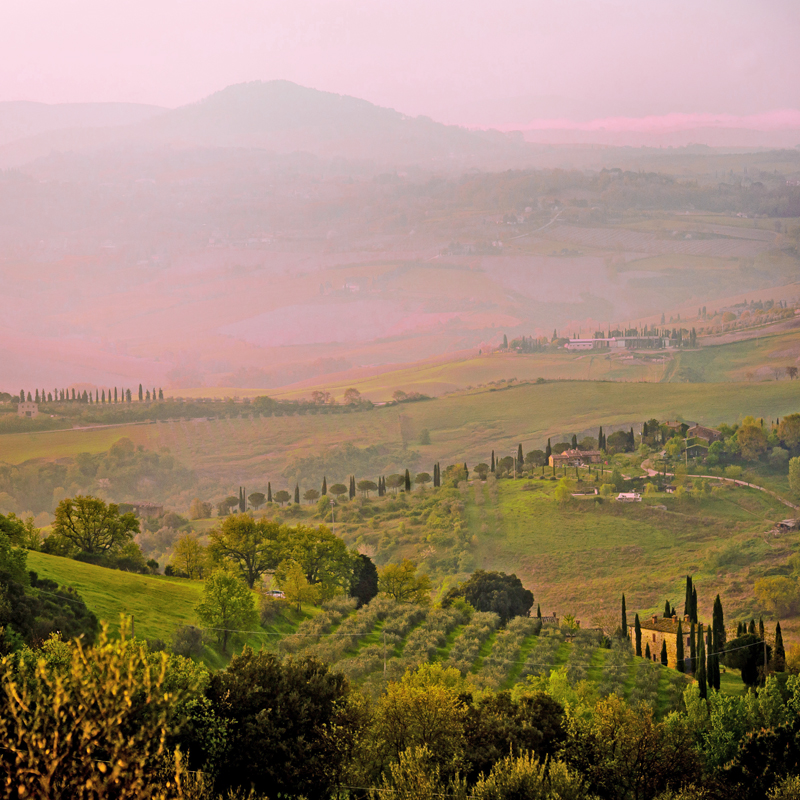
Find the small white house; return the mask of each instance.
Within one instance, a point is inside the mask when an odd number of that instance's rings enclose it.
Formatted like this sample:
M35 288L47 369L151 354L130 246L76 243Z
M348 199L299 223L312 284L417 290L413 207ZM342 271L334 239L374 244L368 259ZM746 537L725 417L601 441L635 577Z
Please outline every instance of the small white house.
M274 589L266 592L267 596L276 599L285 599L285 593L280 590Z
M621 493L616 497L619 502L641 502L641 495L636 492L631 492L629 493Z

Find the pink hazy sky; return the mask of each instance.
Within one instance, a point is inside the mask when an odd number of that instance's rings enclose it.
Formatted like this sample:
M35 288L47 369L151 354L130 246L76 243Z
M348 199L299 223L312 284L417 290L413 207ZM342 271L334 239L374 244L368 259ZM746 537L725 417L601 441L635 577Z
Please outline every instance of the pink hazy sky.
M796 0L447 0L71 0L26 0L5 3L0 31L0 100L31 100L47 102L127 101L175 106L195 101L230 84L253 80L287 79L311 87L359 97L412 114L424 114L445 122L479 125L523 125L537 118L573 120L672 114L758 115L800 107L800 2Z

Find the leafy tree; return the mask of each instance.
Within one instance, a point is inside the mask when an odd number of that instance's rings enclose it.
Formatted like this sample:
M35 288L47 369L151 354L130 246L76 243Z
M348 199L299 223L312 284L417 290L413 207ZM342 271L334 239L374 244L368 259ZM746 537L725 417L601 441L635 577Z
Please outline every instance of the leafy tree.
M759 681L759 669L764 663L764 652L765 644L756 634L748 633L729 641L725 649L725 663L732 668L740 670L743 682L748 686L756 686ZM766 644L767 660L769 660L771 648Z
M179 743L194 758L189 766L195 769L214 764L216 791L221 796L246 796L252 788L259 796L324 798L332 796L333 784L359 733L359 728L352 716L352 705L347 702L348 687L346 678L315 659L308 657L286 662L265 651L255 653L247 646L239 656L234 656L227 669L213 672L205 694L206 703L198 703L192 719Z
M266 495L261 492L254 492L247 496L248 501L253 508L257 510L261 508L265 504L266 500Z
M755 422L752 417L746 417L742 425L737 432L737 439L742 457L748 461L757 461L767 452L767 437L762 427Z
M202 600L195 610L202 623L215 634L218 643L225 653L232 633L252 628L258 621L252 592L238 576L224 569L214 571L205 581Z
M357 483L357 488L359 492L361 492L363 497L369 497L369 492L378 490L377 484L372 481L368 480L362 480Z
M275 568L279 560L279 547L280 529L277 523L262 519L257 521L247 514L238 514L227 517L219 528L212 530L210 534L209 554L215 561L228 563L242 578L251 590L264 573Z
M429 605L431 601L430 594L432 586L429 577L425 574L417 575L417 569L415 564L407 559L400 564L389 563L379 571L379 592L391 598L399 603L414 603L420 605Z
M791 450L797 450L800 446L800 413L795 413L786 416L781 421L778 427L778 435L781 441Z
M301 611L301 604L305 602L315 604L319 598L319 586L314 586L309 582L303 569L294 559L288 559L280 564L274 574L278 585L284 592L288 602L295 604L297 612Z
M356 598L359 608L368 603L378 594L379 579L377 569L372 561L367 555L360 554L356 557L349 589L350 596Z
M212 507L211 503L202 501L198 498L194 498L189 509L189 515L192 520L203 519L211 517L212 511Z
M544 466L548 462L544 451L540 450L533 450L526 454L525 459L525 464L531 467Z
M790 489L797 498L800 498L800 457L794 457L789 462L788 477Z
M340 483L336 483L331 486L329 490L332 495L338 499L347 493L348 489L345 485Z
M642 640L642 636L639 617L636 612L634 622L635 648L635 654L640 657L642 656L642 649L641 644Z
M291 496L288 491L284 490L280 490L274 494L274 500L282 506L291 500Z
M431 477L429 473L425 472L421 472L416 475L414 480L415 484L419 485L424 488L426 484L431 482Z
M795 580L784 576L769 576L756 580L754 590L756 597L762 606L779 616L792 616L800 606L800 590Z
M482 462L475 465L473 470L478 476L480 480L485 480L488 476L490 469L488 465Z
M518 616L529 616L534 600L533 592L524 588L519 578L514 574L478 570L465 582L449 591L445 596L443 604L450 604L456 597L462 597L478 611L496 613L500 617L501 625L505 625L512 618Z
M174 721L174 710L185 702L186 693L180 684L171 680L173 674L128 638L111 641L104 631L96 647L90 648L80 641L68 643L55 636L47 641L26 666L21 663L18 672L7 661L0 672L0 695L3 699L3 712L0 716L0 737L5 753L0 770L4 798L102 798L129 800L167 798L155 776L163 768L167 757L165 742ZM165 770L166 775L174 779L175 772Z
M118 505L111 503L107 505L103 500L90 496L78 495L72 499L65 499L60 502L56 510L53 531L71 542L82 551L91 554L101 554L132 540L134 533L139 531L139 522L133 513L120 514Z
M317 490L313 489L309 489L304 492L303 497L307 502L312 503L319 499L320 494Z
M344 391L344 403L347 405L358 405L361 401L361 393L356 389L351 387Z
M286 530L283 535L284 546L281 551L284 558L292 558L300 564L310 584L319 585L323 597L331 597L336 593L347 589L350 584L355 564L355 556L349 551L343 540L336 536L326 526L312 527L300 525Z
M173 566L178 569L190 579L196 579L201 578L206 567L206 551L194 536L186 534L176 542L172 558Z

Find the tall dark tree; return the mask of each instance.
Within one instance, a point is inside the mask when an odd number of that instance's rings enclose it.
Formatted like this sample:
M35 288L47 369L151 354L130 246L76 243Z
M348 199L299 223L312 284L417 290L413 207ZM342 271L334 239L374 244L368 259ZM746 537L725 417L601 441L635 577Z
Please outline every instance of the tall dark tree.
M520 442L518 445L517 457L517 461L520 466L524 463L524 457L522 445Z
M765 628L762 616L759 619L758 632L759 638L763 640L765 639Z
M642 435L643 441L649 435L647 422L645 421L643 424L642 431Z
M629 436L629 441L631 448L635 447L635 438L633 429L631 426Z
M707 683L706 660L706 655L702 623L697 630L698 637L696 678L701 698L707 700Z
M645 653L645 658L648 660L652 660L652 654L651 654L649 642L647 644L646 642Z
M118 402L117 387L115 387L114 390L114 398L113 402L116 404Z
M465 480L468 480L469 476L469 470L467 465L466 462L463 464L464 476Z
M490 611L499 615L502 626L515 616L529 616L534 600L533 593L524 587L518 577L514 574L509 575L501 572L488 572L478 569L466 582L448 591L442 602L445 607L461 596L477 610L483 612Z
M638 614L636 612L634 622L635 648L635 655L641 657L642 655L642 636L640 622Z
M143 402L143 388L141 383L139 384L138 393L138 398L139 402Z
M163 393L163 389L161 388L159 388L158 393L158 397L159 401L163 401L164 398Z
M685 672L685 662L683 634L682 624L681 620L678 620L678 625L676 635L676 658L677 662L676 667L678 672L683 673Z
M606 446L605 439L602 426L600 426L598 436L598 450L604 451Z
M692 621L696 624L698 623L698 604L696 586L695 584L692 589L691 616Z
M406 469L404 477L404 484L405 492L408 493L411 491L411 481L410 474L408 469Z
M785 650L782 636L782 632L780 622L776 622L774 656L774 667L776 671L784 671L785 667Z
M540 604L537 604L537 618L540 619L542 618L541 607L540 609Z
M665 601L664 613L664 617L667 618L671 617L672 615L669 599L668 601Z
M299 483L298 485L297 482L295 487L294 494L294 503L299 505L300 501Z
M621 629L623 637L628 635L628 629L626 607L626 602L624 592L621 599Z
M691 618L692 592L692 579L690 575L687 575L686 578L685 601L684 606L684 610L683 612L684 616L689 615Z
M690 671L693 675L697 669L697 657L696 634L695 623L691 620L690 635Z
M350 596L356 598L359 608L368 603L378 594L378 572L372 560L363 553L356 556L349 590Z
M354 476L351 476L350 478L348 494L350 500L354 499L356 492L356 488Z
M719 651L724 650L726 643L726 638L723 609L719 594L718 593L713 604L712 621L713 635L715 650Z
M552 455L551 439L549 437L547 443L546 447L545 452L546 461L549 463L550 456Z
M326 476L323 476L323 481L321 491L321 496L326 496L327 494L327 485Z
M748 627L748 633L752 635L756 635L756 628L755 621L752 617Z
M490 470L493 474L495 471L495 452L496 451L492 450L491 455L491 463Z
M577 449L578 443L576 434L572 434L571 444L571 448L573 449Z
M271 486L271 482L268 482L267 503L272 503L273 502Z
M666 640L662 640L662 645L660 655L660 660L662 665L667 666L668 664L668 656L666 644Z

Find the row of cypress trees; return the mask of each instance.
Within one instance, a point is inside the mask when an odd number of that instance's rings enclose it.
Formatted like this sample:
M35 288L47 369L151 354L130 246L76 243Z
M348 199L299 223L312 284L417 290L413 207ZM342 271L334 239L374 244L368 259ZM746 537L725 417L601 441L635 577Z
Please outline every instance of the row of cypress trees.
M132 389L119 388L107 389L95 389L94 393L85 391L77 393L74 387L70 389L55 389L51 392L36 389L33 396L30 391L21 390L19 397L21 402L34 402L38 403L69 402L80 402L90 404L114 404L124 402L131 403L133 398ZM163 401L163 389L145 389L139 383L138 392L138 402Z

